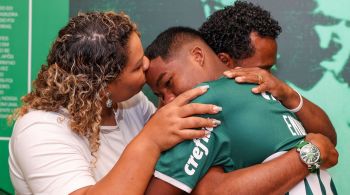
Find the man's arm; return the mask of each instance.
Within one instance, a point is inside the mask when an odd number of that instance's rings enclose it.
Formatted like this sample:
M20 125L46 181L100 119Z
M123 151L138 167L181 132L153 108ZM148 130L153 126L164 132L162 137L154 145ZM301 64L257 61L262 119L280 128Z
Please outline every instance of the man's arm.
M262 164L256 165L228 173L223 173L223 171L220 167L213 168L204 176L192 193L201 195L212 194L284 194L306 177L309 173L307 166L300 160L298 152L294 149L277 158ZM338 154L330 140L321 134L308 134L306 139L316 145L320 150L323 163L321 168L328 168L337 164Z
M158 178L154 177L153 177L150 182L147 189L145 194L148 195L158 195L162 194L173 195L179 195L186 194L185 192L178 188Z
M309 174L307 167L301 162L295 149L285 154L280 157L268 162L237 170L226 174L221 167L212 167L209 171L202 179L192 193L192 194L205 195L218 194L222 195L227 194L283 194L286 192ZM147 195L157 195L161 194L174 195L186 194L183 191L160 179L153 177L146 192Z
M200 87L189 90L180 95L167 105L157 111L147 123L143 129L126 147L118 161L108 174L106 175L94 185L81 188L71 193L71 195L92 194L143 194L153 173L155 165L159 157L161 152L166 150L172 147L178 143L186 139L192 139L205 136L205 131L201 130L193 130L203 127L214 126L213 121L205 118L193 117L191 115L209 113L216 114L218 111L214 109L214 105L187 104L190 100L206 92L207 88Z
M238 83L255 83L259 84L258 86L253 88L251 92L256 93L269 92L283 104L286 108L291 109L296 108L300 102L300 98L297 92L285 83L274 76L269 72L265 70L260 68L255 67L253 68L238 68L227 71L224 73L227 77L235 79ZM305 98L302 99L304 103L300 111L295 113L298 118L302 123L308 133L320 133L326 136L336 145L337 139L335 130L333 126L326 113L319 107L310 101Z
M301 161L298 154L294 148L293 150L271 161L246 168L241 169L228 173L224 173L224 170L220 167L212 167L207 174L203 177L191 194L205 195L218 194L222 195L225 194L283 194L286 192L309 174L307 167ZM146 193L148 195L157 195L161 194L174 195L186 194L182 190L160 179L153 177L148 186Z
M309 173L307 166L301 161L298 153L294 149L277 158L262 164L255 165L250 167L237 170L226 174L221 167L212 167L209 171L200 181L192 193L201 195L212 194L284 194L306 177ZM338 154L330 140L321 134L308 134L306 139L319 147L323 161L322 168L328 168L337 164ZM175 195L180 195L185 193L178 188L160 179L153 177L146 192L147 195L156 195L160 194Z
M228 173L224 173L224 170L220 167L212 167L209 171L202 179L192 193L200 195L222 194L283 194L286 192L309 174L307 167L301 162L295 149L271 161L246 168L241 169ZM160 179L153 177L146 192L147 195L157 195L161 194L174 195L180 195L185 193L183 191Z
M326 136L331 140L333 144L337 145L337 136L334 128L328 116L327 115L321 108L304 97L302 97L304 102L303 106L300 111L296 112L295 114L303 125L308 133L320 133ZM298 105L300 101L299 95L293 89L290 93L289 98L285 98L285 101L281 101L283 105L284 105L288 108L293 108L293 105ZM294 96L294 98L291 97Z

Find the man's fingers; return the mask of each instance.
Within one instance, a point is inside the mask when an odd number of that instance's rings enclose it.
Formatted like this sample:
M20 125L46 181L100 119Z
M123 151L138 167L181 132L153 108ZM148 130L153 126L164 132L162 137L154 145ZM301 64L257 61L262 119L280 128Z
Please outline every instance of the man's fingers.
M330 168L334 166L338 163L339 154L336 149L332 150L331 149L329 156L328 154L328 158L326 159L321 156L322 160L321 167L322 169L326 169Z
M304 140L306 140L316 145L319 149L321 153L321 157L323 161L323 163L321 164L323 168L329 168L337 164L339 155L335 147L329 139L325 136L321 134L308 133Z
M261 84L256 87L252 88L252 92L256 94L261 93L268 91L269 91L268 88L269 90L267 83L263 83Z
M210 85L204 85L199 87L191 89L181 94L174 99L171 103L172 103L176 105L181 106L186 104L192 100L193 99L203 94L208 90L209 86Z
M243 71L237 70L233 70L231 71L227 71L223 73L226 77L230 78L234 78L242 76L246 76L252 74L252 72L250 72L242 70Z
M184 117L201 114L215 114L221 111L223 109L219 106L218 106L210 104L191 103L190 103L181 107L179 110L179 115L180 117Z
M235 77L235 81L239 83L254 83L258 84L264 81L262 80L264 79L260 74L260 79L258 74L252 74L250 75L239 76Z
M226 77L230 78L234 78L238 76L242 76L250 74L255 74L263 72L264 70L260 68L255 67L243 68L240 67L240 68L231 69L226 71L223 73Z

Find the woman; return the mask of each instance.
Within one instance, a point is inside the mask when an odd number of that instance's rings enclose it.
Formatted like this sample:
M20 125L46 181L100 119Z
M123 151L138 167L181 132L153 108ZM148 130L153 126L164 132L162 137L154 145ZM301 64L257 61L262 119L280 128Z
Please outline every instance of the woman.
M190 116L194 114L215 113L220 111L219 107L212 105L204 105L186 104L193 98L205 92L207 87L194 89L185 93L170 104L158 110L146 125L145 123L155 111L154 107L140 91L145 82L144 72L148 67L149 63L148 58L144 57L143 50L136 26L125 14L105 13L88 13L72 18L67 25L60 32L52 47L47 59L47 65L43 65L34 83L35 89L30 93L23 97L23 105L16 114L20 118L16 121L10 143L10 156L9 160L11 179L17 193L24 194L98 194L104 193L115 194L139 194L143 193L153 172L154 166L161 152L171 147L185 139L191 139L205 136L206 132L191 129L203 127L212 127L216 125L214 120Z

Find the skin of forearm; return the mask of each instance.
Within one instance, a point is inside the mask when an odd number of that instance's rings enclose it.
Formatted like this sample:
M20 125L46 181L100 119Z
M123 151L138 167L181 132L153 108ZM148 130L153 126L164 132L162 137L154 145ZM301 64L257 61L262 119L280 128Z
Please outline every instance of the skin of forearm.
M331 140L335 146L337 142L337 136L334 128L330 120L325 112L318 106L307 99L307 98L303 97L303 106L301 110L295 113L298 118L303 125L307 133L320 133L326 136ZM292 88L288 87L285 90L284 94L288 94L288 95L281 97L280 100L283 105L288 108L293 108L297 107L300 102L300 97Z
M337 143L337 136L334 128L330 120L327 115L322 109L305 98L303 98L304 100L304 104L301 110L300 111L295 113L298 118L302 123L308 133L320 133L328 137L332 142L335 146Z
M160 195L164 194L171 195L177 195L188 194L186 193L180 189L160 179L153 177L151 180L145 193L145 195Z
M199 183L193 194L199 194L203 195L210 194L220 194L224 195L235 194L283 194L287 192L299 182L305 178L309 173L305 164L301 162L295 149L294 149L277 158L265 163L252 166L247 168L241 169L229 173L213 174L207 176L209 176Z
M145 139L143 137L137 136L126 148L117 163L108 174L93 186L91 186L86 190L84 194L115 194L119 195L130 194L136 195L140 194L144 194L150 179L152 176L154 171L154 167L160 155L159 149L153 144L149 142Z

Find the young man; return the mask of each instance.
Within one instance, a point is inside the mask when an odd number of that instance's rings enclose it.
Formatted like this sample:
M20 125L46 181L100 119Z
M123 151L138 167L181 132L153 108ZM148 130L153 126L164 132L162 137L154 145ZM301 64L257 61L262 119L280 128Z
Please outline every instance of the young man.
M182 27L175 27L167 30L159 35L156 39L146 50L146 54L151 60L150 66L146 75L148 83L152 89L164 102L168 103L182 92L204 82L210 87L206 94L194 100L194 102L211 103L219 105L223 108L222 113L213 116L218 122L215 130L206 129L212 133L206 138L183 142L167 152L163 153L156 167L155 176L160 179L154 179L150 184L148 193L182 193L177 189L190 193L211 166L221 166L228 172L251 166L277 157L294 148L298 148L302 160L314 174L310 174L305 181L300 183L291 190L289 194L301 194L324 193L331 194L336 193L333 183L328 173L322 170L318 170L321 164L320 150L314 145L304 141L305 130L293 113L284 107L269 93L255 94L250 93L251 85L239 85L226 78L220 78L223 72L229 68L219 60L215 53L211 50L201 38L199 33L193 29Z
M199 30L203 38L219 57L221 61L231 68L239 66L244 68L231 70L226 75L233 78L236 77L236 81L242 83L257 83L260 85L252 89L253 93L269 92L287 108L292 109L297 107L303 101L303 105L297 113L295 114L309 132L319 132L329 137L334 144L336 144L336 132L326 113L319 107L300 95L294 90L282 81L272 75L269 71L276 64L277 48L277 39L282 30L277 21L271 17L269 12L254 4L242 1L236 1L233 6L228 6L221 10L215 12L203 23Z

